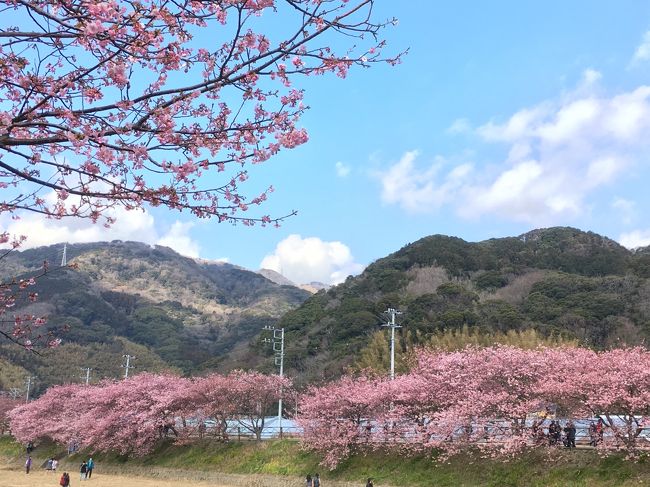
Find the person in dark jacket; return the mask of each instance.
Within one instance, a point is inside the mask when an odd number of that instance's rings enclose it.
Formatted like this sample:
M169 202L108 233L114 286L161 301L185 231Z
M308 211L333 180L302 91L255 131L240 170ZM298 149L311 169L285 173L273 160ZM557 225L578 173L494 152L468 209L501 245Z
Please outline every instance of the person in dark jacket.
M82 480L86 479L87 471L87 464L85 461L81 463L80 470L80 480Z
M367 482L365 487L374 487L374 485L372 481L372 478L368 478Z
M568 448L575 448L576 446L575 442L576 434L576 428L573 422L569 421L565 427L564 432L566 436L565 446Z
M552 420L548 428L549 445L553 446L558 444L560 439L561 433L559 424L554 420Z

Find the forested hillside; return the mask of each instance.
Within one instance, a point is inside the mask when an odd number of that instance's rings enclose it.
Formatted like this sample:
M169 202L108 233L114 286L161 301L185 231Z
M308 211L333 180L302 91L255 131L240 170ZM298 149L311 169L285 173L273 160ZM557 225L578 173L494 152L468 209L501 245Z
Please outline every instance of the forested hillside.
M646 248L632 252L604 236L571 228L552 228L532 231L518 237L502 238L470 243L458 238L436 235L421 239L372 264L359 276L350 278L343 284L312 296L300 307L286 314L279 324L287 329L289 366L310 380L336 375L362 358L367 363L375 353L377 362L385 363L385 352L387 341L379 326L387 320L382 313L389 307L400 309L399 349L403 352L416 345L438 340L443 331L456 330L493 336L511 330L532 331L542 339L561 339L598 349L621 345L638 345L646 342L650 335L650 251Z
M276 284L258 274L228 264L187 259L166 248L128 242L71 245L66 250L73 269L53 269L37 283L38 301L21 310L49 317L50 326L70 325L62 347L35 355L6 344L0 347L2 366L0 388L17 387L28 373L38 376L37 389L53 383L79 380L80 367L93 367L95 377L120 375L122 354L136 355L136 370L158 371L167 368L189 373L238 367L275 371L270 347L262 343L260 331L265 324L286 327L286 370L301 383L339 375L350 367L386 368L388 345L384 311L389 307L401 309L398 350L400 366L417 344L453 347L465 343L488 344L495 341L524 346L562 342L602 349L614 346L643 344L650 338L650 248L630 251L606 237L570 228L536 230L520 236L470 243L458 238L436 235L421 239L370 265L360 276L350 277L343 284L311 295L296 287ZM57 262L62 245L14 253L3 259L3 276L27 275L45 261Z
M116 241L109 243L67 245L67 259L72 268L58 269L63 245L46 247L12 253L3 259L2 272L4 279L29 275L45 261L50 262L50 271L31 289L38 293L37 302L28 304L18 303L17 312L48 316L48 327L68 326L69 330L61 335L63 346L36 355L6 343L0 346L0 358L37 376L39 386L78 379L81 367L93 367L93 377L113 377L124 372L120 367L123 354L135 355L136 370L158 371L165 368L174 368L187 373L220 366L223 359L233 353L244 362L249 340L264 326L274 324L282 314L303 302L310 294L296 287L278 285L258 274L226 263L199 261L184 257L165 247L151 247L142 243ZM0 375L0 381L15 382L13 378ZM16 370L7 368L7 375L16 376Z

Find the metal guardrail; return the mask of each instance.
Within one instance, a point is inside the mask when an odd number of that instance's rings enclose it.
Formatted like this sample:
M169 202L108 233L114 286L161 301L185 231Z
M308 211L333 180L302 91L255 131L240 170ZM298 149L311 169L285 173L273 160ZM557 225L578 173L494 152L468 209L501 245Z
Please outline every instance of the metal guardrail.
M428 435L427 440L455 441L455 439L470 438L475 444L503 443L515 437L524 441L530 446L567 446L567 434L562 430L558 436L552 436L548 431L548 425L534 428L529 425L516 428L506 424L495 422L488 425L456 426L447 434L440 436L429 435L424 431L411 430L398 428L394 430L376 425L369 424L361 425L359 439L369 443L404 443L411 442ZM627 437L626 435L616 434L610 426L605 426L600 435L591 431L589 425L576 426L575 444L584 447L594 447L603 442L623 444ZM650 427L640 427L635 429L634 434L637 449L650 450Z

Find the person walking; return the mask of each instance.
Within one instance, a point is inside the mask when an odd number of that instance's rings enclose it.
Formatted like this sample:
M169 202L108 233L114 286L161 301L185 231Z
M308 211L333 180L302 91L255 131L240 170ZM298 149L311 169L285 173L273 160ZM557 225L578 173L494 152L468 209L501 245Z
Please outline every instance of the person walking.
M31 467L32 463L32 457L30 456L28 456L25 463L25 468L26 474L29 474L30 472Z
M313 487L313 481L311 475L312 474L307 474L305 481L305 486L308 487Z
M81 463L80 470L80 480L82 480L86 479L87 471L87 464L85 461Z
M94 462L92 458L93 457L90 457L87 463L87 479L89 479L91 478L94 467Z
M597 441L599 443L601 443L603 439L604 429L604 422L602 418L599 418L597 424L596 423Z
M319 474L317 473L316 473L313 479L313 487L321 487L321 483Z
M374 487L374 485L372 479L373 478L368 478L367 482L365 487Z
M53 458L51 467L54 472L56 472L58 465L58 460L54 459Z
M596 447L598 442L598 436L596 424L592 421L591 420L589 427L589 445L593 447Z
M70 485L70 478L68 473L66 472L64 472L61 477L60 482L59 480L59 485L63 487L69 487Z

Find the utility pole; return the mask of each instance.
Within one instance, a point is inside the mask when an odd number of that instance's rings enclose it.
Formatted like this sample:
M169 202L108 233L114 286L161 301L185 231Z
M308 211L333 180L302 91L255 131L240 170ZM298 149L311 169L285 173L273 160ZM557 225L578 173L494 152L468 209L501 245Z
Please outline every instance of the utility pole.
M66 267L67 265L67 243L64 243L63 253L62 254L61 267Z
M275 365L279 367L279 372L280 378L283 378L284 347L284 328L277 329L271 326L266 326L262 329L272 332L272 338L264 338L263 343L271 343L272 345L275 357ZM281 389L278 407L278 421L280 436L282 438L282 418L283 392Z
M135 368L133 367L135 366L131 365L130 366L131 359L135 359L137 357L126 354L122 356L125 360L125 363L121 366L126 369L125 370L124 379L128 379L129 369Z
M89 385L90 377L90 371L93 369L89 367L80 367L82 368L80 369L85 371L85 374L81 376L80 376L82 380L85 380L85 385L87 386Z
M26 380L26 401L24 402L28 403L29 402L29 398L32 382L36 377L32 376L28 376Z
M395 315L401 315L401 312L390 307L386 312L390 317L389 322L381 326L391 328L391 354L390 377L392 381L395 377L395 328L401 328L401 325L396 324L395 319Z

